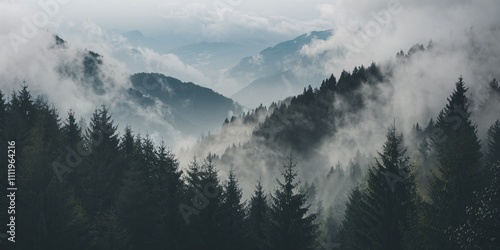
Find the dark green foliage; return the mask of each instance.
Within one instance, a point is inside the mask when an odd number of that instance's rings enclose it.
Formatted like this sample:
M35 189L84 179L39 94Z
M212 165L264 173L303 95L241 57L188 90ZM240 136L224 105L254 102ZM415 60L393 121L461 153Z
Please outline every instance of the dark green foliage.
M396 127L392 126L387 133L387 140L374 166L369 169L366 189L361 191L356 190L351 194L342 228L343 247L347 249L403 249L405 233L410 231L410 217L415 216L417 200L415 189L415 180L411 173L412 166L404 148L402 135L396 135Z
M318 204L317 218L317 222L319 226L319 235L317 239L317 249L322 250L332 249L333 248L340 245L339 238L340 240L339 233L339 222L334 216L334 212L332 207L329 207L325 212L321 200Z
M62 127L63 139L66 144L71 148L74 150L78 150L77 149L78 144L83 142L82 131L79 124L76 121L75 114L71 109L68 113L68 116Z
M379 68L374 63L367 68L363 66L359 67L355 67L352 74L344 70L338 80L333 76L323 81L319 90L309 87L305 88L302 94L291 98L288 105L284 103L274 109L267 119L252 133L256 136L264 138L269 145L286 145L295 152L306 155L319 144L322 142L322 138L334 135L338 126L342 126L349 122L357 122L345 120L344 114L348 113L354 115L364 107L367 99L376 99L378 96L364 96L361 91L358 91L363 84L372 85L380 82L383 78ZM342 102L342 107L333 106L334 102Z
M190 249L220 249L222 243L221 240L224 236L220 224L220 220L225 214L221 212L222 195L221 197L222 189L213 160L214 156L210 154L201 164L195 159L189 166L186 177L188 191L186 194L183 205L188 206L196 212L189 216L189 220L185 220L187 227L186 231L188 239L187 246Z
M181 244L182 233L180 229L185 223L179 211L178 206L181 202L184 192L184 184L181 178L182 173L179 167L179 163L173 154L168 150L163 142L155 149L157 159L153 169L153 181L154 185L152 190L153 204L153 212L158 216L156 229L153 238L157 242L158 246L167 246L173 249L178 248Z
M183 184L181 180L181 173L178 169L178 162L163 143L156 148L149 137L143 138L138 136L134 140L131 129L127 127L121 141L120 149L125 171L117 206L119 218L125 218L121 223L130 236L130 244L133 249L158 249L162 246L168 246L172 248L179 247L181 238L180 229L182 220L178 208L183 192Z
M36 118L35 107L33 99L26 85L17 93L13 93L11 97L11 101L9 107L19 118L20 121L29 127L33 126Z
M499 184L500 122L496 121L490 128L484 144L485 156L483 160L475 125L471 122L466 90L461 77L448 103L434 123L432 119L426 127L415 124L410 140L415 142L412 162L407 158L402 135L397 135L395 127L390 128L382 151L370 169L366 171L371 159L358 151L344 170L341 164L324 170L324 175L300 186L292 156L282 167L282 176L269 205L260 180L246 208L236 176L232 170L226 183L220 184L215 162L236 160L238 150L250 150L247 144L229 146L222 158L211 154L201 162L194 160L183 174L176 158L163 142L157 146L149 136L142 137L126 127L122 135L118 134L110 112L105 106L95 110L87 130L83 132L72 110L62 122L56 110L42 98L33 98L26 86L13 93L8 103L0 91L0 138L3 142L16 140L17 218L16 246L20 249L210 249L336 249L341 245L341 249L499 249L500 211ZM332 76L317 89L308 86L301 95L267 107L261 106L247 114L227 119L222 129L229 129L233 126L263 123L255 130L252 138L263 143L260 151L250 152L252 159L262 158L277 145L289 145L293 150L307 153L326 136L333 136L337 127L357 121L345 118L345 112L356 113L364 108L367 98L358 91L363 84L375 84L383 78L375 64L367 68L355 67L351 74L345 70L338 80ZM346 102L347 111L341 111L331 104ZM0 170L2 186L5 190L6 167ZM415 177L420 185L419 193L426 202L422 202L416 191ZM408 54L418 53L423 46L416 46ZM0 218L8 218L5 209L0 209ZM5 199L0 199L0 207L8 207ZM216 136L210 134L203 139L209 142ZM496 91L499 85L493 80L491 88ZM6 154L0 154L0 161L7 162ZM100 55L89 53L90 57L99 60ZM346 202L347 193L357 184ZM276 165L272 160L266 163L272 168ZM1 239L0 248L4 249L5 239ZM423 180L430 175L429 183Z
M360 152L358 149L355 156L349 163L349 174L350 182L351 180L354 185L357 185L361 179L362 175L363 175L362 166L363 165L367 164L367 161L363 158L365 158Z
M247 224L249 228L249 232L251 243L248 249L259 250L270 249L268 238L269 222L269 214L270 210L269 206L267 202L267 195L264 194L263 186L261 181L258 181L257 185L253 194L250 200L249 206L249 210L247 220Z
M248 227L245 220L245 204L241 202L242 193L235 176L233 170L230 170L227 184L224 187L220 209L223 215L220 222L222 235L221 244L221 249L246 249L249 243L248 238Z
M82 180L82 196L90 200L83 200L87 207L88 212L92 215L100 212L104 212L111 208L116 200L120 189L120 183L124 170L123 166L119 166L118 136L116 133L117 128L114 124L108 109L104 106L94 112L89 125L85 134L86 148L88 156L84 158L82 166L78 168L81 172L80 177Z
M308 212L310 205L306 205L307 195L301 192L297 192L298 183L294 179L298 176L294 169L296 164L290 155L287 163L282 166L281 172L284 179L283 182L277 180L279 186L275 191L272 197L272 202L270 214L269 241L272 249L288 250L299 249L303 250L315 248L316 239L318 236L318 225L315 224L316 214Z
M92 239L88 217L79 200L75 198L73 190L55 179L51 163L57 159L64 139L62 135L57 112L41 98L33 99L27 87L23 87L21 91L12 95L11 101L3 112L2 122L5 129L0 136L4 142L10 140L16 140L16 153L15 162L17 191L16 192L16 249L90 249L91 245L87 243ZM2 184L5 177L2 172Z
M108 212L102 213L97 214L93 221L93 232L96 236L93 242L88 242L92 245L95 245L95 249L102 250L128 250L132 248L129 242L130 235L126 229L122 225L123 219L120 219L115 210L109 210Z
M486 164L489 165L493 164L499 161L500 161L500 120L498 120L489 128L488 133L486 140L487 145L486 160Z
M498 162L490 165L489 172L492 174L490 182L484 189L474 192L474 204L467 207L466 212L467 216L467 220L456 228L452 229L451 234L452 239L458 243L462 249L500 249L500 219L500 162Z
M373 245L372 239L377 229L373 226L374 222L374 219L370 213L369 209L366 202L366 196L359 188L355 188L351 194L347 203L347 208L345 212L344 218L340 232L340 242L343 249L361 250L366 249L377 249Z
M466 217L466 208L473 204L474 198L473 192L480 189L484 183L481 167L482 156L480 144L476 132L476 127L470 119L469 102L466 96L466 89L460 76L455 89L448 102L437 118L436 127L439 131L432 139L433 145L438 154L436 170L431 181L430 196L432 200L432 208L428 216L432 217L429 234L434 245L442 249L457 249L457 245L449 240L445 232L460 225Z
M127 218L121 222L127 228L130 235L130 245L135 249L152 248L150 236L154 234L154 218L152 203L152 194L150 173L152 165L148 165L147 161L153 161L156 159L141 159L143 155L148 155L151 153L146 151L151 150L148 146L147 138L143 141L138 143L141 147L136 149L135 158L141 160L135 160L128 166L122 181L122 185L116 206L118 210L117 214L119 218Z

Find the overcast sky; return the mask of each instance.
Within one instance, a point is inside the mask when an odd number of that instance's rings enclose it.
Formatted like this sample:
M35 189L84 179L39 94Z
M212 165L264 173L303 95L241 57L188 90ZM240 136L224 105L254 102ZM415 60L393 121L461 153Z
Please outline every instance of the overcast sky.
M396 35L393 43L408 39L418 42L422 40L438 39L442 35L469 27L490 25L498 21L500 10L499 0L443 0L439 1L429 0L416 1L406 0L397 1L383 0L332 0L328 1L314 0L251 0L175 0L171 1L151 0L40 0L0 0L1 14L0 33L20 29L23 24L23 18L32 19L34 14L44 10L38 3L59 1L58 9L50 19L50 24L43 27L53 32L65 34L72 31L77 31L83 22L91 22L107 31L124 32L138 29L145 35L151 37L160 37L173 44L187 44L203 41L244 42L250 40L262 40L271 45L277 42L292 38L310 31L330 29L353 31L357 29L363 30L370 21L374 21L373 14L386 10L393 1L403 12L391 15L390 23L381 25L383 34Z
M77 55L79 49L87 48L104 55L107 72L121 88L128 88L126 67L112 56L117 49L128 48L118 37L109 38L110 32L120 33L139 29L145 36L165 39L165 43L182 45L204 41L213 41L245 43L250 40L258 40L269 46L311 31L333 29L334 35L327 41L318 41L302 49L302 54L322 61L316 64L325 75L339 75L342 69L350 70L357 65L383 62L393 57L400 49L407 51L415 43L427 44L431 39L440 45L441 61L430 58L412 69L414 86L430 85L425 88L437 88L430 93L439 93L438 99L444 101L454 84L448 85L440 93L438 83L453 83L462 73L467 82L475 82L483 76L500 78L497 74L500 63L500 0L422 0L418 1L358 0L305 1L245 0L166 1L154 0L131 1L75 0L0 0L0 89L8 93L18 88L21 80L26 79L34 93L48 96L60 110L75 109L81 116L88 116L98 104L116 97L84 96L78 86L68 81L62 81L56 70L61 65L71 63L71 54ZM151 70L210 87L226 95L230 94L228 84L223 81L212 84L202 72L171 55L164 55L141 47L144 64ZM69 41L73 49L59 55L48 49L53 43L53 33L60 34ZM34 34L26 28L34 22L43 23ZM349 49L343 58L333 55L343 46ZM47 8L41 7L38 3L60 3ZM44 16L50 16L48 23L43 20ZM408 119L409 124L419 119ZM441 102L432 107L442 107ZM409 81L405 74L404 81Z
M145 35L151 37L159 37L171 40L178 40L182 43L194 43L202 41L218 41L241 42L250 39L268 41L272 43L292 38L298 35L315 30L329 29L334 25L324 13L324 5L326 1L315 0L311 1L297 0L286 1L212 0L185 1L137 0L122 1L114 0L106 1L90 0L86 1L78 0L60 0L60 8L51 20L52 27L47 27L55 32L67 32L74 29L84 21L90 21L107 31L125 32L133 30L139 30ZM31 18L33 14L44 9L35 0L3 0L2 12L10 12L11 14L2 15L0 19L8 19L11 28L23 26L22 18ZM42 0L39 2L49 2L52 0Z
M236 42L243 44L254 41L260 41L264 48L314 30L333 29L335 35L325 42L318 42L303 48L302 53L316 59L317 55L337 51L340 46L349 47L350 53L344 58L332 57L329 61L322 63L325 76L333 73L337 75L343 68L350 69L357 65L382 61L394 56L399 49L406 51L415 43L427 44L429 40L446 43L466 39L465 33L474 31L480 41L485 33L500 27L500 0L422 0L418 1L406 0L332 0L328 1L314 0L201 0L195 1L127 0L18 0L0 0L0 40L5 39L5 44L10 44L7 49L23 49L12 45L12 34L17 35L17 39L25 40L26 21L31 24L35 21L43 22L43 16L50 16L48 22L38 27L45 32L59 34L73 45L93 50L103 54L113 54L108 49L115 50L117 37L113 37L114 43L110 43L108 34L139 30L145 35L164 42L166 46L176 46L206 41ZM224 87L222 83L215 87L205 82L203 74L173 58L156 55L152 52L152 57L168 59L169 62L162 63L180 72L162 72L187 81L193 81L222 91ZM34 35L26 38L31 42L36 42L38 37Z

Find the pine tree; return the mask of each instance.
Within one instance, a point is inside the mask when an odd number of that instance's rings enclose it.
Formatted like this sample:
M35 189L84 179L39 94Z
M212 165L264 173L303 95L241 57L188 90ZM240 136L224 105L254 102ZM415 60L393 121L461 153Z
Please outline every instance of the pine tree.
M462 249L500 249L500 239L499 235L500 229L500 197L500 160L498 156L500 152L499 141L500 124L498 120L489 129L487 138L488 148L486 156L487 168L485 170L487 183L485 188L473 192L474 198L473 204L466 207L466 221L451 230L451 238L459 244Z
M154 232L154 220L151 203L152 203L152 191L150 187L149 166L140 161L133 161L125 173L117 203L117 214L118 216L130 235L130 245L135 249L151 248L151 237Z
M32 95L28 89L28 86L24 85L21 90L17 93L13 92L11 99L10 107L13 111L17 113L24 122L27 127L32 127L34 124L36 116L35 111L35 107Z
M68 113L68 116L63 126L62 130L65 144L66 144L71 148L75 150L77 150L77 146L78 144L83 142L82 131L79 125L76 120L74 111L70 110Z
M93 233L97 235L97 236L93 243L96 247L92 249L101 250L128 250L132 249L130 241L130 235L126 228L122 227L122 221L117 214L115 210L112 209L105 212L97 214L94 220Z
M245 222L245 204L241 202L242 191L234 174L233 168L231 169L228 177L228 181L224 186L224 191L222 195L222 200L220 210L223 215L221 218L221 233L222 237L221 241L222 245L221 249L245 249L248 245L248 228Z
M86 213L80 203L73 195L73 190L62 183L51 181L53 176L51 165L57 158L59 145L57 137L59 130L58 118L55 112L48 107L42 100L38 99L34 109L35 115L34 126L31 130L25 146L17 155L17 170L18 188L23 191L18 193L16 210L17 224L17 241L20 249L90 249L91 245L87 244L91 239L90 230Z
M116 131L117 127L115 126L108 109L104 105L100 109L96 109L92 116L89 126L86 131L85 138L86 143L85 147L88 152L80 169L79 178L82 178L83 184L83 190L81 190L81 194L88 211L92 216L98 212L103 212L113 207L120 189L120 184L124 170L123 166L119 166L119 153L118 148L119 140Z
M328 207L326 211L324 209L321 200L318 205L317 219L319 226L319 237L317 238L318 246L320 246L316 249L322 250L326 250L333 249L339 246L339 227L338 223L334 217L334 212L332 207Z
M171 152L167 148L163 141L162 141L156 149L156 153L157 161L154 166L155 186L153 189L153 199L157 201L154 213L158 215L159 223L156 235L156 239L159 245L172 249L177 249L182 244L181 239L182 237L180 227L181 229L184 222L177 206L182 202L182 200L185 190L184 184L181 178L182 173L179 167L179 162Z
M65 181L72 188L80 188L82 184L80 179L78 178L78 174L83 158L86 154L82 132L80 125L76 121L74 112L70 110L66 119L61 129L61 140L62 152L58 161L59 164L51 166L58 172L56 175L58 181Z
M356 186L350 195L346 207L346 209L340 230L339 236L342 249L362 250L367 249L377 249L372 240L377 231L373 226L375 218L374 219L366 202L367 198L365 194Z
M499 161L500 161L500 120L496 120L496 122L490 127L488 131L488 135L486 140L487 146L486 159L486 163L487 165L491 165Z
M267 202L267 197L264 192L261 180L259 180L255 189L254 193L250 199L249 208L249 213L247 219L247 223L249 227L249 233L252 243L250 249L256 250L260 250L269 249L268 235L267 234L269 226L268 227L269 217L269 206Z
M5 116L6 118L3 130L3 134L6 140L12 140L16 141L16 151L22 151L28 138L30 135L30 131L34 125L35 115L35 108L33 98L28 90L27 86L23 86L22 90L11 94L11 98L10 102L6 106L6 111Z
M476 127L470 119L469 102L466 96L467 89L464 85L462 77L460 77L455 89L444 109L440 113L436 122L437 133L432 138L433 145L438 154L436 169L437 171L431 180L430 198L432 199L432 209L429 213L431 224L428 229L428 233L436 248L443 249L458 249L457 245L449 240L449 230L458 226L466 219L466 207L473 204L474 197L473 192L482 188L483 182L481 167L482 156L480 143L477 136Z
M349 175L351 182L355 184L356 185L359 183L363 174L361 167L362 162L362 158L363 158L358 149L355 156L349 163L350 168L348 169L350 170Z
M298 174L294 169L296 165L293 160L293 156L288 156L288 164L283 164L281 172L284 182L277 180L279 187L275 191L272 197L272 203L270 211L270 242L272 249L288 250L299 249L303 250L308 249L314 249L316 240L318 236L318 225L315 224L316 214L308 212L310 205L306 205L307 195L297 191L298 183L294 181Z
M185 197L184 203L179 207L187 225L187 235L191 237L186 239L187 243L186 249L219 249L220 247L222 238L220 224L221 219L224 215L220 209L222 198L220 194L222 189L213 160L214 156L210 153L201 164L195 160L190 164L187 173L186 181L188 185L188 191Z
M491 181L485 188L474 193L474 204L466 208L467 220L456 228L450 232L452 239L458 243L462 249L500 249L500 235L499 237L500 228L500 163L498 162L490 165Z
M359 195L356 190L351 197L346 215L343 237L348 237L344 241L346 249L357 249L364 243L368 243L364 247L371 249L403 249L405 235L410 229L409 218L415 215L416 209L416 201L415 182L411 172L412 167L406 154L406 149L403 148L403 135L396 135L396 128L392 125L387 134L387 140L383 147L383 152L379 156L374 166L369 169L366 189ZM357 226L364 226L354 229L363 232L353 232L351 223Z
M120 140L119 149L122 160L123 158L124 164L131 164L132 162L137 160L137 155L140 148L136 147L134 136L132 130L130 126L126 126L124 133Z

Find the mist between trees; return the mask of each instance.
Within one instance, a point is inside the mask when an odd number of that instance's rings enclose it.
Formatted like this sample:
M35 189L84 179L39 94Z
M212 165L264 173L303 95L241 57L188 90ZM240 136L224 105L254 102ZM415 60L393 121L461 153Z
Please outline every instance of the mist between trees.
M487 94L479 99L469 98L467 85L461 76L437 117L408 128L401 124L397 116L380 123L378 118L386 118L389 88L393 90L396 71L372 64L368 67L361 66L324 80L319 88L305 87L303 94L226 120L219 131L201 139L196 148L178 154L202 155L183 167L164 142L156 143L148 136L135 133L129 125L120 133L110 110L105 106L96 109L84 130L71 109L63 119L47 99L32 96L27 85L11 94L6 102L4 94L0 94L0 133L3 141L15 140L17 153L18 203L16 246L1 242L6 248L27 249L337 249L452 249L480 247L484 249L498 249L499 213L498 181L500 152L500 124L497 109L500 98L500 89L496 80L491 80L486 88ZM217 146L228 135L243 127L246 139L215 153L202 152ZM398 53L399 64L411 64L411 56L422 56L427 50L417 45L408 54ZM479 136L473 117L479 122L491 121L484 137ZM377 136L366 136L368 132L381 134L383 145L370 145ZM337 162L325 156L325 150L336 151ZM6 218L6 211L0 210L1 218ZM1 199L1 207L6 207L6 199ZM2 168L2 176L6 176L6 169ZM363 142L360 137L371 141Z

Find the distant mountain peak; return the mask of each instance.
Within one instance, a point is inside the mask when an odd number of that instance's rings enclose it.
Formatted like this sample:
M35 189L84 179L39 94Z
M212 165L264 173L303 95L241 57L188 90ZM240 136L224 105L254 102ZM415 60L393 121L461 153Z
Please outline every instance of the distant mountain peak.
M300 52L303 46L310 44L315 40L326 40L333 35L333 30L314 31L303 34L293 39L276 44L275 46L269 47L252 56L245 57L235 66L229 70L230 76L243 81L248 81L249 85L237 92L232 97L242 104L247 106L252 107L261 103L269 104L273 101L276 101L301 92L302 88L306 86L306 82L319 82L324 76L311 75L309 79L302 79L294 74L293 69L298 67L300 68L311 63L309 59L304 57Z

